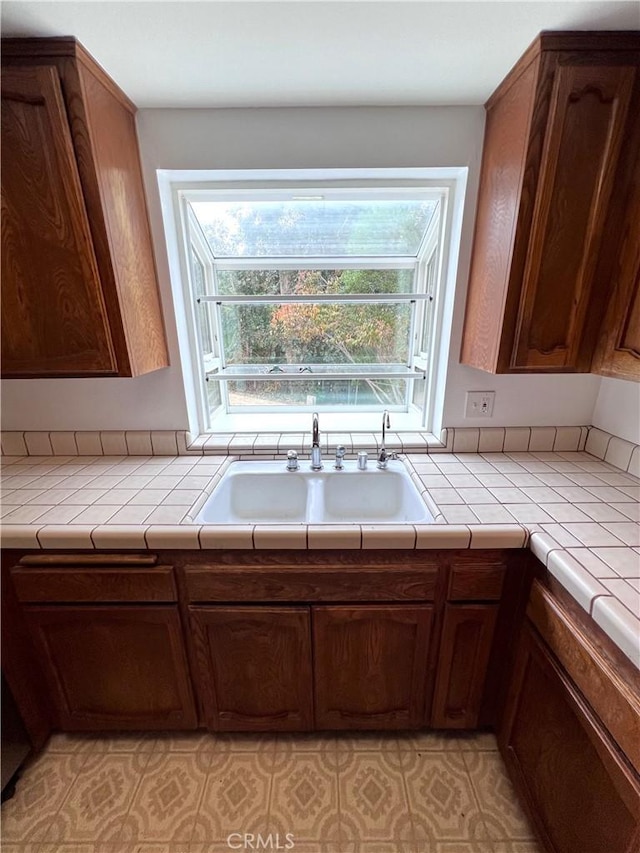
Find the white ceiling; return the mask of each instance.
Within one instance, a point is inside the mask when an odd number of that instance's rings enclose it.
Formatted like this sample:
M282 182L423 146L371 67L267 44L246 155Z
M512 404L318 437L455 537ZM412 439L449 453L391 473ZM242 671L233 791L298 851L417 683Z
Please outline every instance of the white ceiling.
M2 35L75 35L139 107L228 107L482 104L540 29L640 29L640 0L559 0L555 2L483 2L381 0L377 2L330 0L257 1L184 0L180 2L86 0L82 2L31 2L8 0L2 3Z

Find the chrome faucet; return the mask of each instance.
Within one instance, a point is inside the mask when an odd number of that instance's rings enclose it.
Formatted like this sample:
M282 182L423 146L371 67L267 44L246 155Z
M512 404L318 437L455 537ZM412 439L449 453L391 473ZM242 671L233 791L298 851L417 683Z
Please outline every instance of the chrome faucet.
M390 419L388 411L386 409L383 414L382 423L382 439L377 461L377 467L382 470L386 469L389 459L395 458L395 454L389 454L387 451L385 446L386 430L390 428Z
M312 421L312 438L311 461L311 469L317 471L322 469L322 456L319 441L319 428L318 413L314 411Z

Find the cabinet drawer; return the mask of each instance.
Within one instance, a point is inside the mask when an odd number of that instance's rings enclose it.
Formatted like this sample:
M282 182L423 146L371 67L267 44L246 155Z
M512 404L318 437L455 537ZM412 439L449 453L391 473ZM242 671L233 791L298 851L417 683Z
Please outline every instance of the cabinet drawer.
M492 565L455 564L451 570L448 591L448 600L453 601L496 601L500 600L505 574L505 566L496 564Z
M80 566L47 568L16 566L11 571L14 587L19 601L32 603L121 602L173 602L177 600L172 566L142 567L84 567Z
M229 566L220 571L197 567L186 567L185 572L187 594L190 602L215 602L334 601L431 601L434 597L438 569L434 567L419 571L372 568L350 568L298 570L291 568L261 570L256 567L235 567Z

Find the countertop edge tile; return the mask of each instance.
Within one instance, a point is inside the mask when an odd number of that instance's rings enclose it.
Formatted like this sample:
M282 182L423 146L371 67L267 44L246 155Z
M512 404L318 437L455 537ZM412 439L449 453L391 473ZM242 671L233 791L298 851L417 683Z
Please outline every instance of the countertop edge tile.
M6 549L21 548L36 548L40 550L41 546L37 535L41 527L23 524L6 524L1 526L0 535L0 543L2 547Z
M597 598L594 603L592 615L595 621L615 643L628 658L640 669L640 619L636 618L627 608L611 595L605 595Z
M416 549L465 549L470 546L471 538L471 533L468 525L458 525L443 523L439 524L423 525L416 524Z
M201 548L199 538L200 526L189 526L177 524L175 525L155 525L146 527L145 534L146 543L149 548L170 549L181 549L198 550Z
M378 526L367 524L361 524L362 550L379 549L407 549L412 550L416 548L417 535L415 526L411 524L389 524Z
M201 550L208 550L241 549L250 550L254 548L253 534L255 525L203 525L200 529L199 541Z
M534 531L530 533L529 542L529 548L536 557L546 566L548 557L552 550L561 548L561 546L553 539L551 535L543 531Z
M488 524L468 525L471 537L469 549L495 548L524 548L527 532L522 526L510 524Z
M91 537L92 532L96 526L61 524L63 525L46 525L39 530L38 537L42 548L94 549L94 543Z
M288 524L276 525L256 524L253 531L253 541L255 549L277 549L292 550L307 549L307 526L304 522L300 524Z
M134 549L147 549L147 544L145 536L148 526L134 525L112 525L104 524L94 528L92 534L95 549L109 548Z
M598 596L609 594L608 590L574 557L562 550L554 550L549 553L547 565L548 571L570 592L572 596L587 613L591 612L593 600Z

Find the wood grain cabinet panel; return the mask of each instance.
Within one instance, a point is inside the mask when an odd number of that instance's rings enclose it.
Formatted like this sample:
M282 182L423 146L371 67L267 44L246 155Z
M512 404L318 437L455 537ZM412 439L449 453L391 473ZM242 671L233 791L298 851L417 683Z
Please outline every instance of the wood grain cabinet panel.
M169 365L135 127L135 107L73 38L2 40L2 231L2 372L7 377L138 375Z
M614 177L626 125L630 98L636 69L628 66L560 65L555 74L528 256L524 276L511 367L582 368L583 329L588 309L603 229L606 223Z
M389 729L418 728L423 722L427 671L427 663L433 608L429 606L381 605L377 606L330 606L313 608L314 665L316 729Z
M189 607L194 634L194 644L197 661L197 684L209 728L222 731L302 731L311 729L313 722L313 699L310 618L309 607L218 607Z
M615 747L575 688L530 628L525 626L520 643L513 682L500 735L500 746L508 768L548 850L560 853L634 853L640 848L640 780Z
M612 267L620 232L610 224L626 216L631 182L630 161L637 157L639 137L636 115L640 102L640 37L635 33L542 33L487 103L487 120L474 243L461 356L462 363L493 372L585 372L591 369L600 322L613 287ZM632 259L619 268L626 300L636 271Z
M34 641L39 651L40 664L46 678L60 729L70 731L191 729L197 725L178 610L176 606L56 606L25 606L24 612Z
M472 729L477 727L486 681L498 611L498 606L489 604L467 605L456 605L446 604L431 722L434 728Z
M630 170L632 187L622 220L614 219L609 226L618 239L612 241L611 257L605 258L599 269L599 279L611 280L612 292L605 309L605 315L600 331L593 366L593 371L608 376L640 381L640 95L637 100L637 129L633 137L639 140Z
M75 369L92 373L114 374L116 365L96 261L58 74L53 66L3 69L2 78L2 365L7 374L37 372L41 374L64 374Z

